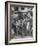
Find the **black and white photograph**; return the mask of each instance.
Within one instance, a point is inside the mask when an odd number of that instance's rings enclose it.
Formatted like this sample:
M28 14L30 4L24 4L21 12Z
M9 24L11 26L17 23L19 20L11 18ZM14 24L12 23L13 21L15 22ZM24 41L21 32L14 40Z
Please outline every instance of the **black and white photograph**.
M37 8L37 4L35 3L29 3L17 2L18 3L14 2L6 2L5 9L5 20L6 18L5 23L6 23L5 26L6 24L5 30L5 34L6 32L5 37L6 43L8 44L21 43L29 43L36 42L37 41L36 34L37 30L36 32L36 23L37 19L36 21L37 12L36 14Z
M12 38L16 37L14 38L20 38L28 36L29 36L33 37L32 36L33 28L32 30L33 26L32 27L33 23L32 25L33 19L31 18L33 18L32 14L33 16L31 9L32 11L33 7L24 6L26 7L20 6L12 6L11 4L10 9L11 11L10 14L11 19L10 17L11 25L11 33L10 31L11 35L10 33L11 37ZM13 37L13 35L14 35L14 36Z

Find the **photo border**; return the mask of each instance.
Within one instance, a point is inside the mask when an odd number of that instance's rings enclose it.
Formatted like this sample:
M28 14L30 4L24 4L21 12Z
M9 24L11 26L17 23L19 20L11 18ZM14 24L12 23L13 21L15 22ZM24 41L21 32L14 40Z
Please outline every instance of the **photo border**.
M16 2L16 1L7 1L5 2L5 43L6 45L12 45L12 44L25 44L26 43L27 44L27 43L37 43L37 3L32 3L32 2ZM8 3L21 3L21 4L33 4L36 5L36 41L31 41L31 42L8 43L8 6L7 5L8 5ZM6 23L7 23L7 26L6 26ZM6 16L7 16L7 19ZM6 29L7 28L7 30ZM7 21L7 22L6 22Z

